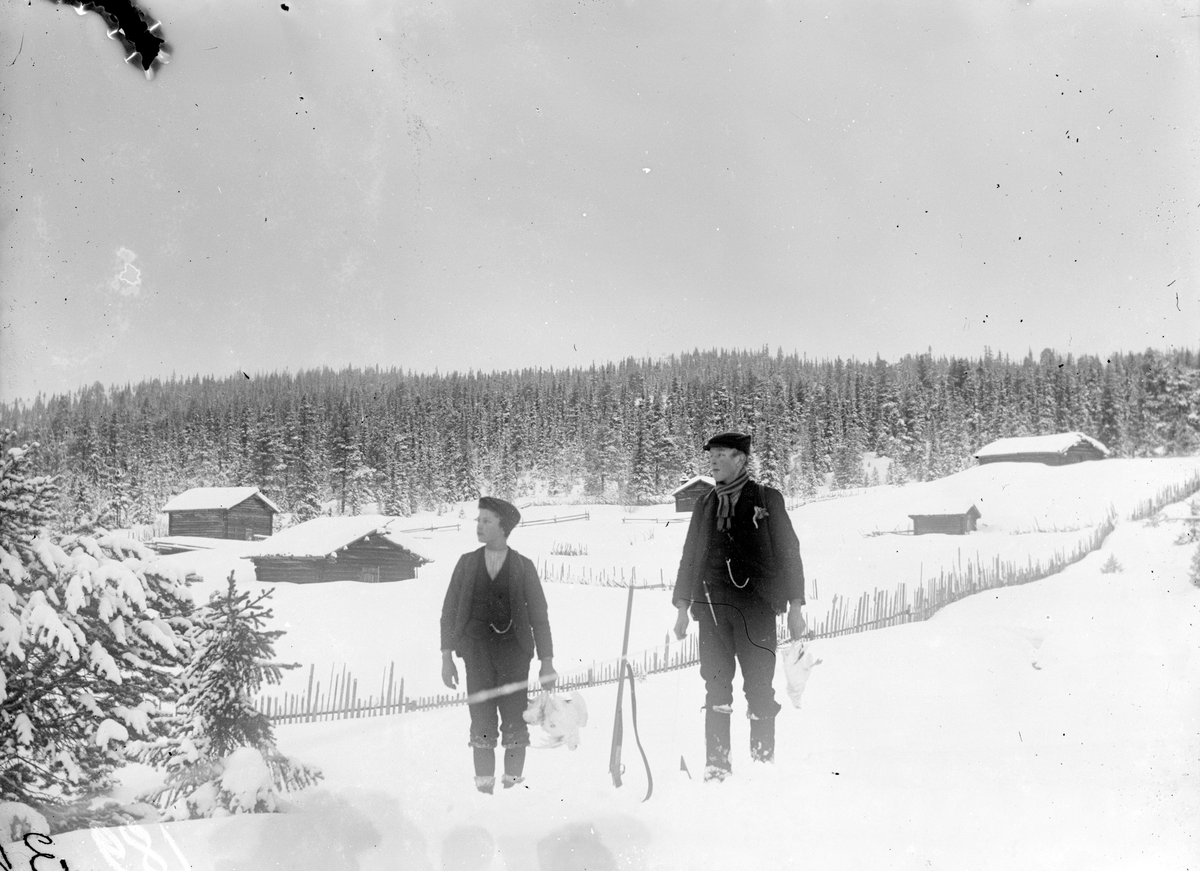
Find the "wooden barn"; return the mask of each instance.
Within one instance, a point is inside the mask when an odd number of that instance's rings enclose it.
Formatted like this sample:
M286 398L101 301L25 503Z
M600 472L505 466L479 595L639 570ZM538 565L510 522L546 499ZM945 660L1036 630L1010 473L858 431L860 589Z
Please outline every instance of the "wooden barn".
M1107 447L1097 440L1079 432L1070 432L1047 435L1005 438L992 442L973 454L979 464L1002 462L1019 462L1040 463L1048 465L1063 465L1106 458L1110 453Z
M907 515L913 520L913 534L918 535L935 533L942 534L966 534L977 530L977 521L982 515L973 503L965 510L943 509L928 507L922 509L925 513Z
M675 500L676 512L692 512L697 501L704 495L714 488L714 480L708 476L696 476L686 482L671 493Z
M270 536L273 531L274 517L280 509L255 487L201 487L190 489L172 498L162 509L169 517L168 535L241 540L252 540L256 537Z
M319 583L337 581L350 581L372 583L400 581L416 577L418 567L430 561L416 550L412 542L386 528L397 518L375 515L361 515L349 517L324 517L311 520L285 530L260 543L258 550L249 557L254 565L257 580L272 583Z

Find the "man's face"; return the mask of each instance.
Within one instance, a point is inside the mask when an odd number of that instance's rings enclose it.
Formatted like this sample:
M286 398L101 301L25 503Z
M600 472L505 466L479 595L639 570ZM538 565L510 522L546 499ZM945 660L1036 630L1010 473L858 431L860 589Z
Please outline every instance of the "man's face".
M506 542L506 536L501 526L499 516L493 511L486 509L480 509L476 522L477 541L485 545L496 545Z
M744 454L734 449L723 447L714 447L708 450L710 467L712 476L717 483L723 483L733 480L740 472L744 464Z

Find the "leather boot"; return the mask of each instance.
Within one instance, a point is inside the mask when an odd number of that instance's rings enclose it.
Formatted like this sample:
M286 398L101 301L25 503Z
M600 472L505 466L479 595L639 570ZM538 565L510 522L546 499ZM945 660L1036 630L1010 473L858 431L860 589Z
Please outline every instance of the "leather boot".
M523 746L506 747L504 758L504 774L502 778L502 785L504 789L509 789L523 781L523 768L527 749Z
M730 749L730 712L707 708L706 713L705 729L706 741L706 756L705 781L722 781L731 774Z
M480 793L493 794L495 783L495 769L496 765L494 749L489 748L473 747L473 758L475 773L475 786Z
M775 744L775 718L757 719L751 716L750 723L750 753L752 761L769 762L774 762Z

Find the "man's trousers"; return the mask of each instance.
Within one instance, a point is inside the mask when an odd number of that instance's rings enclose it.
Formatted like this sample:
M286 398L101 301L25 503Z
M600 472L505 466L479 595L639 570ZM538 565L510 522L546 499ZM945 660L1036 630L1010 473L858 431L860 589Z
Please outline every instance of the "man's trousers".
M706 763L709 771L728 772L731 768L729 756L729 717L732 711L734 672L740 665L751 726L751 756L760 760L772 760L774 755L774 719L781 707L775 700L773 685L777 644L776 616L772 608L756 595L725 587L717 587L691 609L698 623L700 668L706 689Z

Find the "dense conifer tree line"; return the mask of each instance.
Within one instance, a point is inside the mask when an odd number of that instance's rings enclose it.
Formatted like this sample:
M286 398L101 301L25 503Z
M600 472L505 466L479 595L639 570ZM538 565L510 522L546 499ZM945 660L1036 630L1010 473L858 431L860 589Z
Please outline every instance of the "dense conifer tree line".
M1073 357L1050 350L1018 360L985 352L979 360L918 354L895 362L809 359L764 348L758 351L696 351L656 361L630 359L585 369L419 374L374 368L159 380L107 389L98 383L79 392L0 406L0 424L17 430L22 440L40 442L38 473L58 476L65 510L91 512L108 525L149 522L172 495L192 486L255 485L300 519L316 515L331 499L339 512L351 513L374 502L386 513L405 514L488 493L521 499L575 495L598 501L658 498L701 469L701 445L711 433L736 428L753 434L758 477L800 497L825 483L844 488L872 483L861 460L866 451L890 458L889 481L921 480L948 474L970 465L972 452L995 438L1078 430L1102 440L1118 457L1192 453L1200 444L1200 357L1192 350Z

